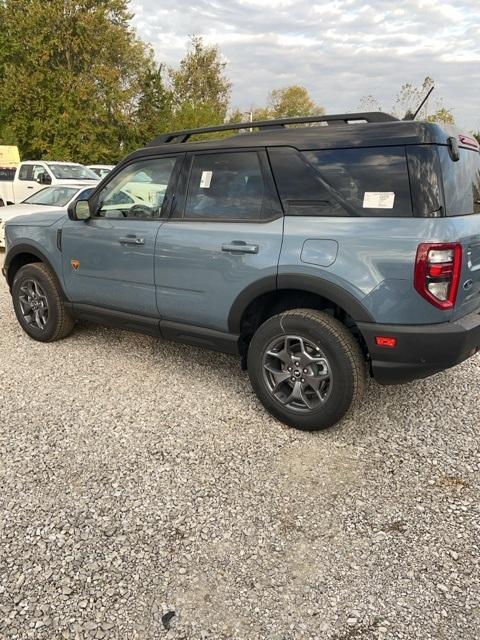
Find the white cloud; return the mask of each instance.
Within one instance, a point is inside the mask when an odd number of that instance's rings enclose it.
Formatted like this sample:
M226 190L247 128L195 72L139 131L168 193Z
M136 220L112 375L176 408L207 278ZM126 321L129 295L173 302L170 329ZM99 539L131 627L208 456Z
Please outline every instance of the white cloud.
M420 84L427 75L435 78L438 94L453 111L459 123L473 129L480 129L480 14L477 0L458 0L455 4L436 0L404 0L399 8L397 0L322 0L313 3L309 0L163 0L160 6L158 0L133 0L131 4L134 25L142 37L152 43L159 61L174 65L182 58L190 34L204 35L209 43L218 43L228 63L228 72L233 84L232 102L245 110L252 104L263 105L270 90L294 82L306 86L316 101L325 106L329 112L355 111L362 96L373 93L385 107L391 106L401 85L406 82Z

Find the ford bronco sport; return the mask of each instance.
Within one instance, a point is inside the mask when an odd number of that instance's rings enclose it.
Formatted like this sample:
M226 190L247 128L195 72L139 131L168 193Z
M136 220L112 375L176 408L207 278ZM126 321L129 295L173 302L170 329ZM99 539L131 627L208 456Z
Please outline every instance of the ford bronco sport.
M77 317L239 355L260 400L275 417L296 428L312 430L330 427L342 418L362 392L367 373L383 384L401 383L428 376L459 363L478 351L480 338L480 155L477 141L452 127L423 122L401 121L382 113L361 113L229 125L163 134L124 160L99 185L87 201L76 201L65 216L54 212L21 217L6 224L7 249L4 270L19 323L30 337L45 342L67 337ZM211 132L251 128L256 130L214 140ZM191 141L208 132L209 139Z

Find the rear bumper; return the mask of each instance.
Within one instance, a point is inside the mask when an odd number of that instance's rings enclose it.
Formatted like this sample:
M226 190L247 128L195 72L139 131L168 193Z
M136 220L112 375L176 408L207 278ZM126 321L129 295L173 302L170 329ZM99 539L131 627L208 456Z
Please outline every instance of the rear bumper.
M480 313L476 312L453 322L430 325L391 325L364 323L359 323L358 326L366 342L370 354L373 377L381 384L399 384L426 377L459 364L480 350ZM388 336L398 339L396 348L380 347L375 342L375 336Z

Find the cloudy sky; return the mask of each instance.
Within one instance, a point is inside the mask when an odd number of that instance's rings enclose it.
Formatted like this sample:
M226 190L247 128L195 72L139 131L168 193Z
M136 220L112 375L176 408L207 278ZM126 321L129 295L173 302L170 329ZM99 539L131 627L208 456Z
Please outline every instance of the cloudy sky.
M391 108L401 85L406 82L420 84L427 74L436 80L436 94L453 112L457 122L469 129L480 130L480 0L401 0L321 0L316 2L305 0L131 0L130 6L135 15L134 24L141 37L153 44L158 60L174 66L184 55L189 34L203 35L207 42L217 44L228 64L228 74L233 84L232 104L243 109L264 104L269 90L293 84L305 85L314 99L331 113L357 110L362 96L373 93L385 109Z

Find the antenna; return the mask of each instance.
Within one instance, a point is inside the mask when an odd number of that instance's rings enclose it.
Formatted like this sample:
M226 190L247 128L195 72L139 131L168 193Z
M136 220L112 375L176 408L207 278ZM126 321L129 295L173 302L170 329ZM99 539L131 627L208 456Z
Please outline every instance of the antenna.
M410 110L408 110L404 118L404 120L411 120L411 121L415 120L418 114L425 103L435 88L434 84L429 90L424 98L415 112L415 113L412 114Z

